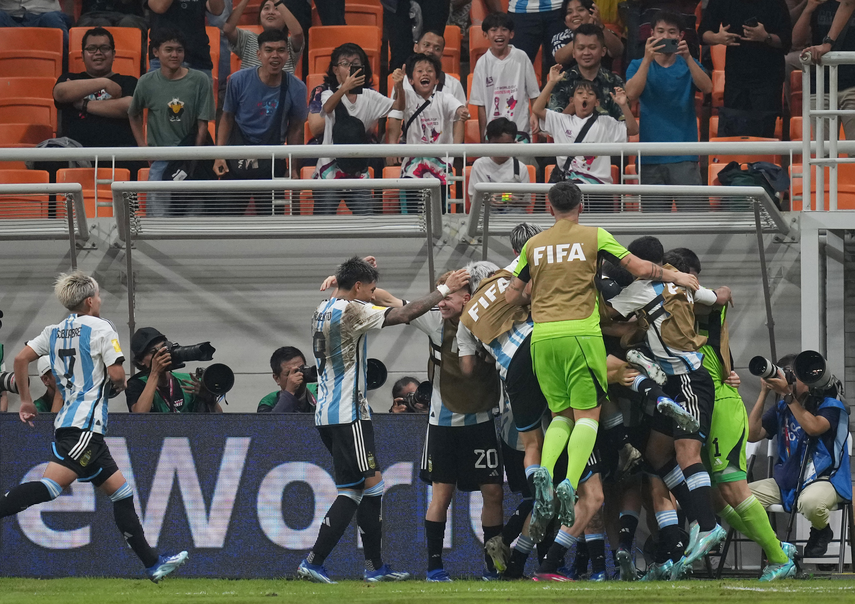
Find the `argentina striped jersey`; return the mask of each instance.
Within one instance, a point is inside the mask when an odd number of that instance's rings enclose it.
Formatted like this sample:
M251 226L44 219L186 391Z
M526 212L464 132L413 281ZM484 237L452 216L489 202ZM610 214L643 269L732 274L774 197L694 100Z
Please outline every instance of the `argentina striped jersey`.
M531 13L548 12L554 10L559 10L562 6L563 0L510 0L509 5L508 12L513 13ZM563 21L563 14L561 18Z
M370 411L366 396L367 368L367 333L382 328L387 312L391 309L356 300L351 301L333 298L319 305L312 319L313 349L318 369L318 386L315 419L316 425L348 424L360 419L370 420Z
M63 405L55 420L55 428L76 428L106 435L108 413L107 396L111 385L106 369L124 358L115 328L108 320L96 316L72 314L60 324L47 326L39 336L28 342L28 346L39 356L49 355L51 365L57 387L63 399Z
M501 378L506 379L509 366L519 347L533 330L533 322L530 318L526 321L515 323L511 329L497 337L485 347L496 362L496 366ZM472 332L461 322L458 327L457 337L460 356L470 356L475 354L479 342Z

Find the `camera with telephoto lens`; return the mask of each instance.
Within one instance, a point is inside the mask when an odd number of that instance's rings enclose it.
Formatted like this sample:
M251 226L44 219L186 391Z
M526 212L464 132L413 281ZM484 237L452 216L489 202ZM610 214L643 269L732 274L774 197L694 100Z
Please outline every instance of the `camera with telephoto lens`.
M416 390L407 394L402 397L402 402L407 408L407 412L419 413L423 413L427 411L430 405L432 394L432 383L428 381L420 383Z
M304 366L298 369L302 374L304 383L318 383L318 370L316 366Z
M225 394L231 390L235 382L234 374L230 367L221 363L215 363L205 368L198 367L195 372L195 377L200 383L200 387L198 395L199 400L204 403L206 412L214 412L217 403Z
M177 343L173 343L167 340L164 344L164 346L171 356L171 360L170 371L183 368L187 362L200 361L211 361L216 350L209 342L203 342L198 344L187 346L182 346Z
M760 356L754 356L749 363L749 370L752 375L766 379L778 377L779 373L783 374L788 383L791 384L794 382L794 376L791 370L780 368L767 358Z
M798 379L810 388L812 393L816 394L825 392L831 388L836 386L836 377L828 370L827 363L822 354L816 351L806 350L797 355L793 363L793 372Z
M0 392L6 392L6 391L18 394L18 387L16 382L15 377L13 372L0 372Z

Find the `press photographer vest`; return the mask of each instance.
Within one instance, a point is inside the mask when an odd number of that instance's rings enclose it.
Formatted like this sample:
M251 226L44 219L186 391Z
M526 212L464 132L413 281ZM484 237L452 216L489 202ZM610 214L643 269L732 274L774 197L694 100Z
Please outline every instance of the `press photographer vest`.
M526 245L527 267L532 280L531 300L531 314L535 323L588 319L598 306L594 279L597 272L598 250L598 229L577 224L568 220L558 220L554 226L530 239Z
M456 336L459 320L443 320L442 345L438 347L431 340L431 356L428 363L428 380L436 385L435 379L437 370L439 370L439 387L442 403L454 413L469 414L488 411L499 404L500 385L495 363L484 360L476 354L474 371L471 377L465 377L460 368Z
M523 322L528 318L529 310L528 306L517 306L509 304L506 300L504 293L514 276L508 271L502 268L492 276L481 281L478 289L464 307L460 320L481 342L488 344L501 335L509 331L515 323Z
M664 348L677 351L696 352L707 342L707 338L699 334L695 327L694 303L690 293L684 288L665 283L662 292L637 312L639 323L646 329L653 329ZM659 327L654 322L664 314L667 314ZM669 270L676 271L671 265L665 264L664 268Z
M152 404L151 412L170 413L194 412L194 395L184 391L180 384L180 380L191 381L190 375L183 373L172 373L171 383L173 387L172 390L175 396L172 405L164 398L163 393L171 391L169 384L164 388L158 387L155 391ZM148 373L139 375L130 379L138 379L145 384L149 377ZM176 404L179 400L181 401L180 407Z

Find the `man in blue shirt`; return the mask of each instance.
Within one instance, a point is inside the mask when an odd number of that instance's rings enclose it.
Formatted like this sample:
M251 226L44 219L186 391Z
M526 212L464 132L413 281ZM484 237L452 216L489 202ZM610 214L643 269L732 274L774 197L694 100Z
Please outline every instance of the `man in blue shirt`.
M268 30L258 35L258 56L261 64L258 68L241 70L231 75L228 83L223 111L217 135L217 145L277 145L283 143L294 145L303 145L304 125L308 114L306 85L301 81L283 70L288 57L287 35L278 30ZM213 166L218 175L234 179L249 178L268 178L272 176L269 163L257 162L239 160L230 164L219 158ZM272 214L272 202L269 194L256 195L256 215ZM249 199L245 197L246 203L236 205L244 207L229 208L229 213L243 214ZM291 167L291 178L299 178L299 170L296 162ZM285 170L276 163L277 176Z
M750 490L765 508L781 503L788 512L794 507L811 522L810 536L804 551L805 557L816 557L824 554L833 535L829 522L830 511L852 501L852 485L849 452L849 414L845 405L838 399L836 385L818 394L794 375L790 383L780 374L776 377L763 380L760 395L749 417L749 442L756 442L765 438L778 437L773 477L749 483ZM776 404L764 412L764 403L770 390L778 394ZM796 357L789 355L778 361L778 366L788 371ZM802 475L802 465L805 455L810 455L810 462Z
M646 41L644 57L631 62L627 70L626 92L631 102L640 98L640 112L639 121L641 142L698 142L698 133L694 103L694 90L697 89L706 94L712 91L712 82L699 63L691 56L684 36L682 20L678 14L661 11L654 18L651 37ZM640 180L642 184L702 185L697 156L650 156L641 157ZM647 211L670 211L671 200L647 200L643 209ZM670 39L677 42L676 51L669 49Z

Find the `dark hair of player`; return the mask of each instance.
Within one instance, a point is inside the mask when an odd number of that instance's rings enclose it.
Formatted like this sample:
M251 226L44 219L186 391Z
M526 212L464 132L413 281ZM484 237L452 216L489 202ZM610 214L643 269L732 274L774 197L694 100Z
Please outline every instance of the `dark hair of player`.
M345 290L349 290L353 288L358 281L366 285L377 282L379 275L377 270L359 257L354 256L341 264L338 268L335 275L339 288Z
M666 252L663 258L665 263L670 264L682 272L688 272L693 271L699 275L701 271L701 264L697 255L690 248L675 248ZM685 265L685 268L682 268L673 262L679 256L681 264Z
M298 357L302 359L304 364L306 363L305 355L298 349L292 346L286 346L276 349L270 359L270 365L274 375L278 377L281 373L282 369L282 364Z
M638 238L629 244L627 248L632 254L641 259L649 261L655 264L663 264L664 249L658 238L651 236L644 236Z
M548 190L548 199L554 210L560 213L566 213L575 210L580 204L582 200L582 193L578 186L574 183L567 181L563 181L555 184Z
M542 229L537 226L524 222L515 226L510 233L510 243L515 255L518 255L527 241L532 237L542 232Z

